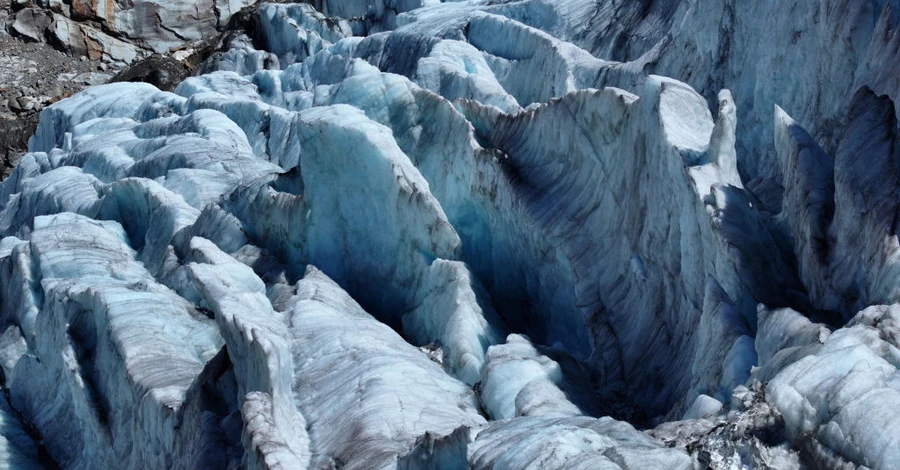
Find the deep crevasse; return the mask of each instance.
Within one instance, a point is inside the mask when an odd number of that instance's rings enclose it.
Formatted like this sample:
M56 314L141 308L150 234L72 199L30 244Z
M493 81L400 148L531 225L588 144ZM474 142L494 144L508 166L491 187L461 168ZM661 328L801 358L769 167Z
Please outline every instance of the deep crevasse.
M66 468L127 467L375 468L688 468L697 463L697 450L662 444L692 433L726 465L752 462L889 467L899 446L889 413L897 397L898 344L891 307L863 307L897 301L894 169L897 127L890 45L897 42L891 5L863 2L839 14L842 2L754 3L667 1L640 12L614 2L320 3L262 5L245 37L238 35L172 94L143 83L95 87L44 110L30 151L0 190L3 368L12 405L52 459ZM781 430L772 443L717 436L704 422L753 420L758 413ZM2 432L11 450L6 465L38 458L35 444L14 427ZM820 26L780 27L764 41L755 37L786 8ZM780 80L780 62L824 79ZM606 413L644 425L671 421L647 435ZM877 416L885 433L861 425ZM803 54L827 41L829 52Z

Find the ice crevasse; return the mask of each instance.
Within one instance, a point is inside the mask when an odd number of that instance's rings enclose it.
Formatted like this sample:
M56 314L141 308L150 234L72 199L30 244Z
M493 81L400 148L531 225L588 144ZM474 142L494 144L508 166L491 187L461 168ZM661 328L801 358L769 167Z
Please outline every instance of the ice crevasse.
M139 82L93 87L44 110L27 154L0 188L0 362L6 399L0 401L0 466L11 468L661 468L802 468L806 466L891 468L900 458L897 308L900 292L896 227L898 168L896 5L891 2L701 2L690 0L628 4L579 1L458 2L380 1L257 5L252 20L172 93ZM764 66L748 68L745 57L759 53L764 63L795 63L798 75L815 72L828 77L799 87ZM760 38L784 7L821 21Z

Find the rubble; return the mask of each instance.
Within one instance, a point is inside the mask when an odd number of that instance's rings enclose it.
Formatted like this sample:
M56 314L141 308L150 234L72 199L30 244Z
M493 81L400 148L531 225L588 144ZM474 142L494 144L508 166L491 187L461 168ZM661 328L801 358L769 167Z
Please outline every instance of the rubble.
M217 44L219 33L241 11L255 0L201 0L197 2L168 2L160 0L136 0L121 4L111 0L0 0L0 102L0 175L7 176L17 156L27 149L27 139L34 131L39 112L45 107L85 88L113 81L144 81L168 90L190 75Z

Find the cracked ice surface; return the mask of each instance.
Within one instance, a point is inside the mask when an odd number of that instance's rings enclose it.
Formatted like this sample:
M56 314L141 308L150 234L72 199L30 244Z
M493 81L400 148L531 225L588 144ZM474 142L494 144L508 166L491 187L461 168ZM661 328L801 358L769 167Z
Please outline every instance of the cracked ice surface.
M27 155L0 188L0 363L6 395L0 411L0 467L129 468L637 468L863 466L888 469L899 457L896 305L900 298L897 229L896 15L894 2L702 2L472 1L378 1L259 5L247 26L171 94L145 84L119 83L95 87L45 109Z

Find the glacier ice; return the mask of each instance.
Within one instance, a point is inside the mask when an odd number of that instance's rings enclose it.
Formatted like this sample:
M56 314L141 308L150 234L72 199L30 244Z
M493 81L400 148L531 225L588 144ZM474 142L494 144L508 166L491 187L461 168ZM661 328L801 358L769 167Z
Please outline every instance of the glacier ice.
M496 422L479 432L472 445L468 462L472 468L521 469L621 469L656 468L686 469L692 467L689 456L671 450L625 423L607 417L597 419L586 417L556 418L536 417L525 417L520 419Z
M817 346L807 350L807 355L786 366L767 385L767 398L782 414L789 434L819 465L834 466L844 462L874 468L890 468L898 460L897 405L900 395L897 386L897 369L900 351L897 347L896 306L874 306L862 311L843 328L828 335L811 335L803 332L813 330L808 320L795 321L784 330L792 335L788 348Z
M530 343L527 338L514 334L507 337L506 343L492 346L488 351L486 364L482 371L482 403L489 415L495 419L506 419L518 416L577 416L582 414L578 407L569 401L558 385L565 379L558 363L538 352Z
M806 466L892 468L899 457L897 369L900 365L897 213L899 4L893 0L749 2L678 0L647 2L545 1L324 0L302 4L261 4L173 94L139 82L95 86L45 109L27 154L0 187L0 355L4 395L0 401L0 468L130 468L802 468ZM227 17L241 5L214 3Z
M441 367L406 342L388 327L367 314L336 284L319 271L311 268L296 287L298 292L288 308L294 356L298 361L294 384L295 403L310 419L309 431L314 447L314 466L320 467L329 462L349 468L387 468L427 432L446 436L460 426L479 427L486 421L477 411L476 396L469 387L445 374ZM356 390L351 394L334 394L335 387L340 390Z

